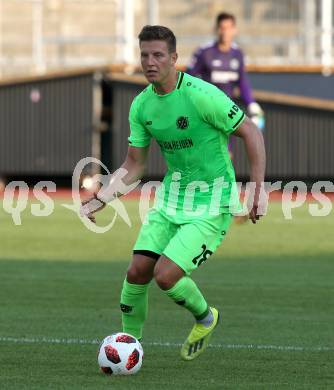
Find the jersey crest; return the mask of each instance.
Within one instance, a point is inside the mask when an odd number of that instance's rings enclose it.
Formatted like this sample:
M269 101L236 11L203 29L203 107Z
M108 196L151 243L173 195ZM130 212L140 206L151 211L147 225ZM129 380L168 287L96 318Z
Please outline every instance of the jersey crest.
M188 128L189 124L189 120L188 117L183 116L179 116L176 122L176 124L178 129L183 130L187 128Z

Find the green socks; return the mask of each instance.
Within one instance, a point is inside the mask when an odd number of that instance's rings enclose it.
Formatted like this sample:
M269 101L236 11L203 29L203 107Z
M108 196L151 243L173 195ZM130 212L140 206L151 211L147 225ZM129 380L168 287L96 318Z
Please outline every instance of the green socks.
M148 291L149 283L144 285L134 284L129 284L125 278L123 285L121 296L121 301L120 305L122 313L122 319L123 331L132 335L138 339L142 339L142 332L144 323L147 317L148 311Z
M208 315L209 311L209 307L207 303L202 294L193 280L189 276L184 276L170 289L166 291L167 295L174 300L174 302L185 307L187 309L193 314L196 320L200 320L204 318Z
M121 296L121 301L120 305L122 313L122 319L123 331L132 335L138 339L142 339L142 334L144 323L147 317L148 311L148 293L149 283L144 285L134 284L128 283L125 278L123 285ZM187 309L192 313L197 321L205 319L210 312L209 307L202 294L193 280L190 277L186 276L180 279L172 288L166 291L167 295L174 300L174 302L185 307Z

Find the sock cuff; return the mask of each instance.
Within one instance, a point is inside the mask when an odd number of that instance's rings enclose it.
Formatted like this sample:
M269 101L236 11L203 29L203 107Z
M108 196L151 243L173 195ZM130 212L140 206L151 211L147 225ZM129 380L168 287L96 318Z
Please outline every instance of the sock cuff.
M195 316L195 318L198 322L199 321L203 319L208 315L210 311L210 308L207 304L207 307L205 311L201 314L197 316Z
M151 283L143 284L137 284L129 283L125 277L123 284L123 288L128 289L126 290L131 290L131 292L136 293L142 293L149 289L148 288L150 284Z

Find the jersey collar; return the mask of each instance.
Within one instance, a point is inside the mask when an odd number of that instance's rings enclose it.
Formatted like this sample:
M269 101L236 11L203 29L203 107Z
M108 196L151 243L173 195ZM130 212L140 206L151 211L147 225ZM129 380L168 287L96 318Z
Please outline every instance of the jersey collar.
M157 93L153 84L152 85L152 90L156 96L163 98L164 97L169 96L175 92L176 90L180 89L181 86L183 81L184 76L184 72L180 72L179 70L178 75L178 80L176 84L176 86L172 91L167 94L161 95L157 94Z

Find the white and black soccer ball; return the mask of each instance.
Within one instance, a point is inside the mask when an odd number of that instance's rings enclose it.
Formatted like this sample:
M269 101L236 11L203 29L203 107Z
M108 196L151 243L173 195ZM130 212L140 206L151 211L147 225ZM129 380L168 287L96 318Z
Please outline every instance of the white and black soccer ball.
M98 363L102 371L107 374L118 375L129 375L137 373L140 369L142 365L143 355L143 349L139 341L133 336L129 334L120 332L121 333L116 333L106 337L101 344L98 353Z

